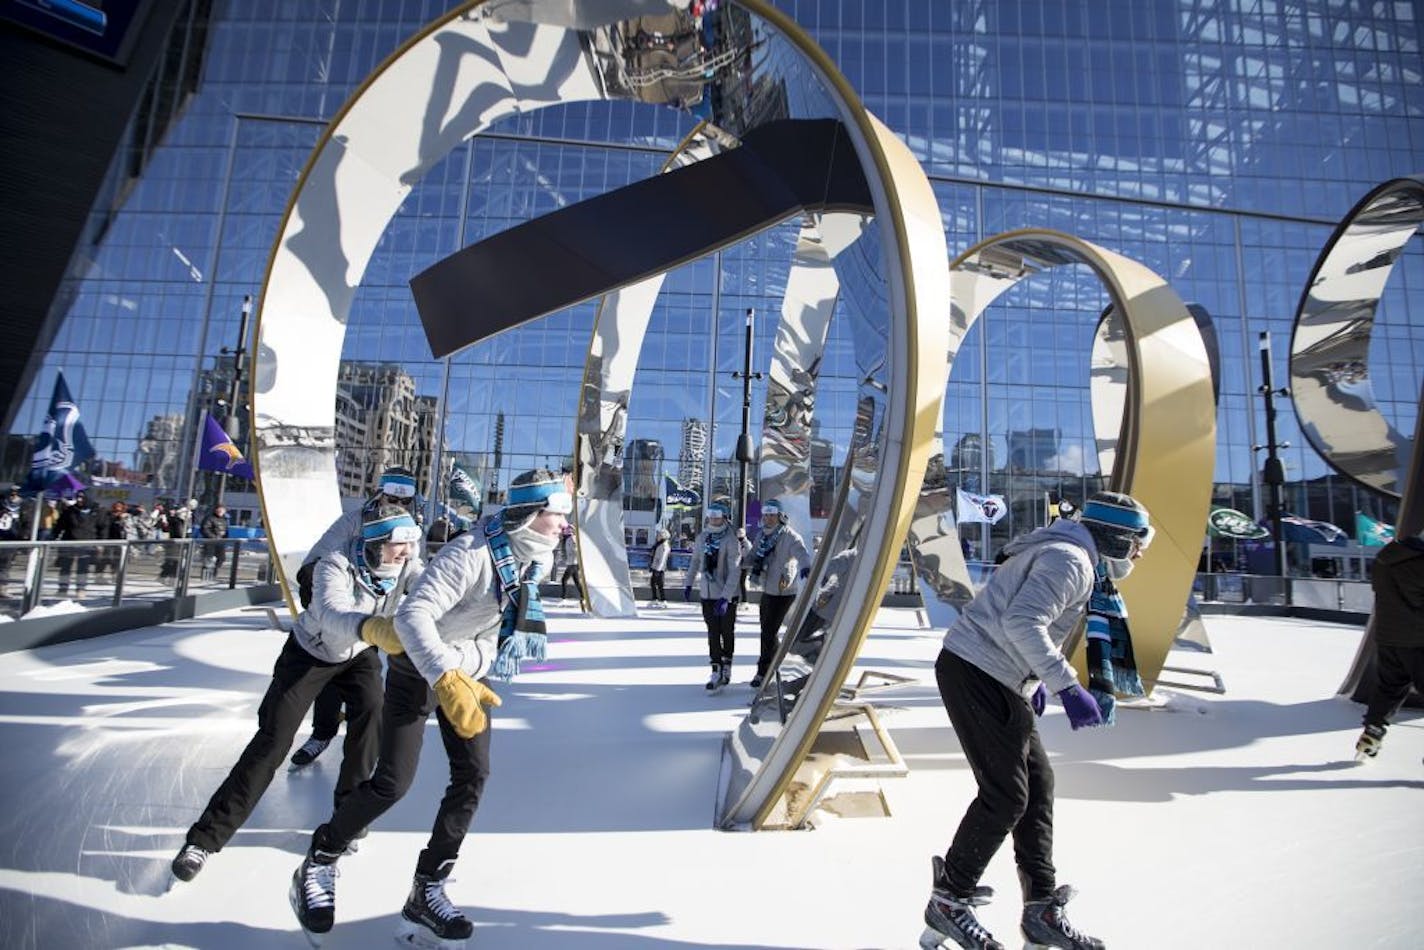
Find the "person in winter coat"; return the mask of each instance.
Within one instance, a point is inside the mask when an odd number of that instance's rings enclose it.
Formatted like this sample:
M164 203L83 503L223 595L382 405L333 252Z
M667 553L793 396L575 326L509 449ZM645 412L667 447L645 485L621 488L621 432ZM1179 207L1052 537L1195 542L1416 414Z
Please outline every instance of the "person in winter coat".
M741 547L730 525L731 508L726 502L717 501L707 505L706 525L696 538L688 571L685 578L684 601L690 600L695 586L698 590L704 622L707 628L711 673L705 686L707 693L717 693L730 682L735 643L735 623L741 573Z
M1083 506L1080 522L1062 518L1009 543L1008 556L947 631L935 668L939 691L978 787L945 855L932 858L933 885L920 946L1002 948L978 920L974 910L993 894L978 883L993 856L1011 834L1025 903L1020 927L1029 945L1094 950L1104 947L1100 941L1074 930L1063 911L1073 889L1057 885L1052 857L1054 772L1035 725L1049 691L1060 698L1073 730L1100 725L1104 717L1098 701L1080 682L1060 647L1084 616L1097 580L1099 560L1112 580L1124 578L1152 538L1147 510L1128 494L1099 491Z
M383 694L379 653L372 646L399 652L399 642L389 631L389 616L422 566L416 552L421 533L410 515L397 506L382 506L368 513L359 538L343 550L322 557L314 573L312 603L298 618L274 665L272 678L258 710L258 729L189 832L171 867L175 879L192 881L211 855L221 850L248 818L272 780L317 693L333 682L348 710L343 760L333 796L338 808L371 773L376 761Z
M422 519L416 501L419 496L415 475L403 467L389 467L382 472L377 492L360 507L344 513L333 522L308 552L296 575L299 604L304 609L310 604L313 593L313 575L319 559L334 551L344 550L360 535L363 522L368 513L382 505L394 505L407 511L419 527ZM294 770L304 768L316 760L336 736L342 717L342 704L338 688L330 684L318 694L312 708L311 735L292 755L290 764Z
M650 606L666 608L665 576L671 548L670 533L664 528L658 528L655 542L650 553Z
M566 524L556 550L556 564L563 564L559 582L561 600L567 597L567 583L572 580L581 605L587 598L581 581L577 538L572 525Z
M56 520L54 541L93 541L99 538L104 528L103 518L97 506L88 497L86 491L77 493L72 503L65 507ZM77 565L76 594L83 596L89 575L94 569L96 561L96 549L91 546L76 548L62 547L56 555L56 568L59 576L58 593L62 596L67 595L72 573Z
M227 545L221 541L228 536L229 526L226 507L218 503L203 520L200 526L200 533L203 538L212 539L212 543L204 544L204 558L211 577L216 578L226 559Z
M313 939L331 929L335 914L336 863L356 834L396 804L412 785L430 714L434 709L449 768L449 783L437 810L430 838L416 860L414 879L399 920L398 941L418 946L441 946L440 941L465 941L474 926L447 898L444 888L476 810L490 769L489 707L501 704L499 698L482 680L487 674L507 678L516 674L521 660L543 659L545 636L537 585L551 570L554 547L574 503L567 477L538 468L513 478L504 511L440 547L390 624L405 652L389 657L379 759L374 772L314 833L305 859L294 873L290 896L300 924Z
M761 640L756 674L750 683L753 688L760 688L776 652L781 625L800 590L801 583L808 575L813 557L802 538L790 525L790 519L780 502L770 499L762 505L761 529L752 549L750 558L743 566L753 583L762 589L759 606Z
M1364 718L1364 729L1356 745L1357 758L1363 760L1377 756L1390 721L1408 697L1411 687L1424 694L1424 533L1414 536L1393 540L1382 548L1375 559L1371 576L1374 593L1373 636L1375 647L1374 677Z

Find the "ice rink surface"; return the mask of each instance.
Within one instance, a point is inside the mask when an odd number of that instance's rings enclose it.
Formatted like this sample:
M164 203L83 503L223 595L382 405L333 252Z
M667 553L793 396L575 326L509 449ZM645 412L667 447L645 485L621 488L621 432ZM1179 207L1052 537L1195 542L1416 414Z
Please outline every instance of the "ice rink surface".
M755 612L741 613L734 685L715 698L704 695L706 636L692 605L616 621L586 618L552 603L550 663L500 688L491 778L448 892L477 925L471 947L487 950L698 948L912 948L919 936L932 854L943 852L974 786L932 682L939 633L919 627L914 611L882 611L857 667L913 676L916 682L874 696L912 774L883 784L893 817L829 819L811 832L726 833L712 829L721 741L745 710L756 651ZM1159 687L1154 708L1121 710L1116 728L1072 733L1055 702L1041 725L1057 773L1056 858L1060 880L1080 890L1068 913L1078 927L1122 948L1424 948L1424 718L1402 713L1376 762L1352 762L1362 708L1334 694L1362 635L1359 628L1288 619L1208 617L1214 653L1173 652L1172 664L1221 673L1225 695ZM194 881L167 892L169 860L254 729L256 708L284 635L252 609L0 657L0 948L298 948L307 946L286 901L287 886L313 827L327 816L340 750L334 746L305 773L280 772L248 824ZM340 866L336 925L323 947L387 947L445 780L445 763L433 720L415 786ZM1019 894L1007 845L984 878L999 894L980 917L1009 947L1018 946Z

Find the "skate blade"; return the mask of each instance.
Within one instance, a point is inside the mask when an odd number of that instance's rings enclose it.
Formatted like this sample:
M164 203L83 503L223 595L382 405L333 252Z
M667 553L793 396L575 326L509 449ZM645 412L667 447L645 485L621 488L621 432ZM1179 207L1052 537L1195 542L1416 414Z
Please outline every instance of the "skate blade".
M920 936L918 946L922 950L960 950L960 946L949 937L940 933L932 928L926 927Z
M394 938L396 944L401 947L423 950L466 950L468 943L465 939L447 939L438 937L422 926L403 917L399 921Z

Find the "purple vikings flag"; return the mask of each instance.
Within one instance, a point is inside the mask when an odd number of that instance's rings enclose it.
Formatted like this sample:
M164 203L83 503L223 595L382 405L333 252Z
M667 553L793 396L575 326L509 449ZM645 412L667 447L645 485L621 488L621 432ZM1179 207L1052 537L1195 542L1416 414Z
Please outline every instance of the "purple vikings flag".
M217 421L210 414L205 412L205 425L201 452L198 464L198 469L215 472L224 472L228 475L254 480L255 475L250 464Z
M36 438L27 485L31 489L42 489L71 471L75 465L91 458L95 454L80 419L80 412L69 391L61 372L57 378L41 434Z

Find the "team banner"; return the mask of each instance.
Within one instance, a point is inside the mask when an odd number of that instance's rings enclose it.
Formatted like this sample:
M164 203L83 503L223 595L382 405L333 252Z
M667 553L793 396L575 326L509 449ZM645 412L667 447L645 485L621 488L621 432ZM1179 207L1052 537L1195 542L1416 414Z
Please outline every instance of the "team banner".
M962 523L981 523L994 524L1001 520L1007 512L1007 506L1003 496L994 494L980 495L967 492L962 489L957 489L957 522Z
M255 474L250 464L222 427L209 413L204 412L205 423L202 446L197 467L206 471L217 472L250 480L255 480Z
M693 509L701 507L701 494L694 489L681 487L671 475L665 475L665 504L668 509Z
M57 378L41 433L37 436L26 486L33 489L45 488L65 474L70 473L75 465L92 458L95 454L80 419L80 412L69 391L61 372Z
M478 518L482 510L482 486L479 478L473 475L460 464L455 462L452 467L448 489L448 496L456 509L467 510L466 514L472 512L474 518Z
M1359 544L1364 547L1381 547L1395 539L1395 526L1375 520L1361 512L1356 512L1356 538Z
M1208 516L1208 529L1211 536L1239 540L1256 540L1270 537L1270 531L1242 512L1224 507L1213 507Z

